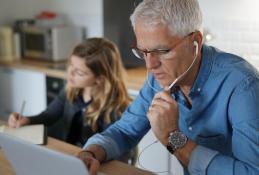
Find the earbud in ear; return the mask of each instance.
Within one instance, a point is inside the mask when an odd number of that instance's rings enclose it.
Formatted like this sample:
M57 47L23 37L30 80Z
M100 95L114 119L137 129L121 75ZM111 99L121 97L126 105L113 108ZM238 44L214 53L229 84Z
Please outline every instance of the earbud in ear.
M193 42L194 46L198 46L198 42L196 41Z
M198 54L198 43L199 42L195 41L193 43L195 47L196 50L195 51L196 57Z

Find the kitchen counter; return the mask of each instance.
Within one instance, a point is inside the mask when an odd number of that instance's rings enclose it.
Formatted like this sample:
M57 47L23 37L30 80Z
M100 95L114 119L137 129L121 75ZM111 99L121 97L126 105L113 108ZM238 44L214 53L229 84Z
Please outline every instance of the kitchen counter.
M16 60L14 61L0 61L0 66L5 67L14 68L31 70L44 73L48 76L65 79L66 75L65 70L66 63L65 62L57 63L52 63L40 61L30 60ZM54 67L60 67L63 66L63 69L58 69Z
M0 61L0 66L4 67L15 68L31 70L44 73L48 76L52 77L65 79L66 77L66 67L67 63L65 62L53 63L41 61L33 60L16 60L14 61ZM146 69L142 67L143 68L135 68L127 69L126 84L128 89L136 91L140 90L145 80L146 76Z

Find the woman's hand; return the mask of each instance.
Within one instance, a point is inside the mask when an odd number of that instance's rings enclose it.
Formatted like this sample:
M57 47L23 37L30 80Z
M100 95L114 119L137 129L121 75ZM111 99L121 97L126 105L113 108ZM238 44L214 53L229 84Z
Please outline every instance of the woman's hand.
M77 157L83 161L87 168L90 174L91 175L96 175L100 166L100 162L95 158L94 158L93 154L92 154L88 152L83 150L84 151L79 152L77 156Z
M8 126L13 128L17 128L22 126L30 124L30 122L29 118L22 116L18 113L14 112L10 114L8 120Z

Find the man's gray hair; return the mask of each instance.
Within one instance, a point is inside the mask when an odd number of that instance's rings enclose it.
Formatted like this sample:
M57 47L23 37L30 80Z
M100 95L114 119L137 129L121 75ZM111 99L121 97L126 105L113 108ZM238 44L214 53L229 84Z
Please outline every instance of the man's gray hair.
M150 27L161 24L168 26L171 31L173 35L184 36L192 32L197 31L202 31L202 14L197 0L143 0L136 8L130 18L133 27L135 30L135 25L138 20L143 24Z

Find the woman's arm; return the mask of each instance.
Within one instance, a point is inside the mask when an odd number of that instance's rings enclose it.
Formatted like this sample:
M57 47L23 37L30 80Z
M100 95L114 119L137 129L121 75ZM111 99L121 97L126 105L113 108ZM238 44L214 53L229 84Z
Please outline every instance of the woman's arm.
M50 104L47 108L47 109L40 113L40 114L33 116L31 116L29 117L31 125L32 124L44 124L48 126L53 124L54 123L61 117L62 117L64 109L64 106L67 100L66 97L65 91L64 89L60 91L60 92Z

